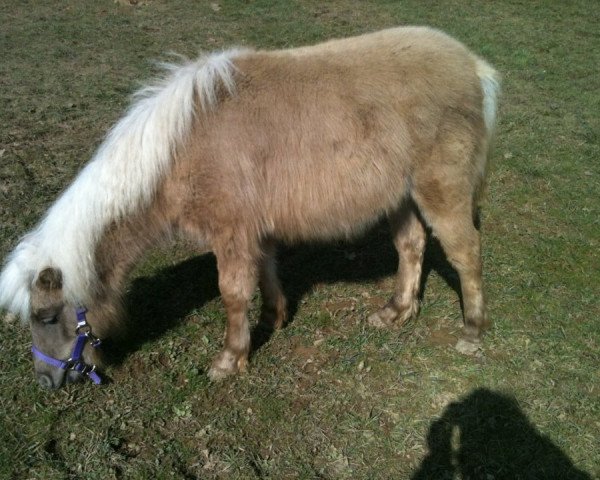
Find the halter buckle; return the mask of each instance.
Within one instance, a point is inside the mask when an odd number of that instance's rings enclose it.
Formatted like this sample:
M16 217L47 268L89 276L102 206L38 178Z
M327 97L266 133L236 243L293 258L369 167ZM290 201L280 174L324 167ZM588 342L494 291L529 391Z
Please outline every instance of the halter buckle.
M75 331L77 335L84 335L88 339L91 346L95 348L99 346L103 342L96 336L93 333L90 325L86 323L86 324L78 326Z
M96 365L94 364L90 365L80 360L74 360L70 358L65 361L65 370L72 370L84 375L86 375L95 371L96 371Z

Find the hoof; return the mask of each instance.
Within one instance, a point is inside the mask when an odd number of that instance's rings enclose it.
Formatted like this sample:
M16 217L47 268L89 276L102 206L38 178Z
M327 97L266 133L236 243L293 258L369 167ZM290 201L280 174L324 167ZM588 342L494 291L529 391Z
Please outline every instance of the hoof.
M280 314L282 315L278 315L272 323L274 330L280 330L285 325L286 321L286 314Z
M211 381L217 382L222 380L229 376L233 375L234 374L238 372L234 371L231 371L218 368L219 367L214 367L214 366L210 368L208 372L208 376Z
M392 326L399 327L417 315L418 311L418 302L414 302L408 306L400 307L396 307L391 300L387 305L378 311L370 315L367 320L370 325L377 328L391 327Z
M376 328L383 328L390 327L394 321L386 315L382 315L383 310L374 313L368 316L367 321L370 325Z
M480 340L460 338L455 345L455 349L460 353L464 355L473 356L482 350L481 342Z
M239 372L245 372L247 368L247 355L237 355L227 350L224 350L216 356L212 363L211 367L208 372L209 378L214 381L219 381L227 377L238 373Z
M260 321L260 325L267 329L271 331L280 330L284 325L286 321L286 315L285 311L279 311L272 309L265 309L261 314Z
M263 304L262 310L260 314L260 324L269 330L273 331L276 330L280 330L284 326L287 319L287 309L285 301L281 301L275 307L269 307Z

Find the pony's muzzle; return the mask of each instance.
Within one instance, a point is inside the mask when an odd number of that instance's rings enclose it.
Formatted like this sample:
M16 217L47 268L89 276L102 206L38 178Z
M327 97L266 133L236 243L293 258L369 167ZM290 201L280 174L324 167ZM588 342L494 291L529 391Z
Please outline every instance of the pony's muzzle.
M46 374L37 374L37 379L40 386L45 389L53 389L58 387L54 384L52 377Z
M66 383L75 383L81 381L82 376L79 372L71 370L67 371L63 371L57 370L56 373L52 372L39 372L36 374L39 385L45 389L57 389L61 387Z

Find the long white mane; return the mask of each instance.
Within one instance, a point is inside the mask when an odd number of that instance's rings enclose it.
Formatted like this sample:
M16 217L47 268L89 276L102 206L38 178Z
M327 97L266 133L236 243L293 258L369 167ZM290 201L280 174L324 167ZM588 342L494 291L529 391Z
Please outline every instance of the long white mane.
M173 153L190 132L199 102L204 111L216 106L219 84L232 94L235 87L233 77L234 70L233 59L243 53L238 49L205 56L180 66L167 65L169 76L156 85L144 88L135 95L136 100L127 113L111 130L92 159L50 209L39 225L25 236L8 258L0 277L0 306L26 320L29 316L31 286L38 272L45 267L59 268L63 274L63 291L67 302L86 304L92 298L97 280L94 262L96 246L105 228L112 222L148 204L152 199L158 184L168 173L173 161Z

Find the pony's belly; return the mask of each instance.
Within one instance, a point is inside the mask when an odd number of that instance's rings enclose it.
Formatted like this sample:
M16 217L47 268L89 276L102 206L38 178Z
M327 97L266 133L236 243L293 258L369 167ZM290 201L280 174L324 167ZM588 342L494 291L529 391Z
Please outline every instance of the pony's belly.
M404 188L397 188L393 191L383 189L372 192L355 192L351 195L341 192L329 198L326 196L296 203L275 206L268 218L269 229L275 237L290 241L328 240L338 238L351 238L361 233L375 223L387 213L398 208L405 194Z

